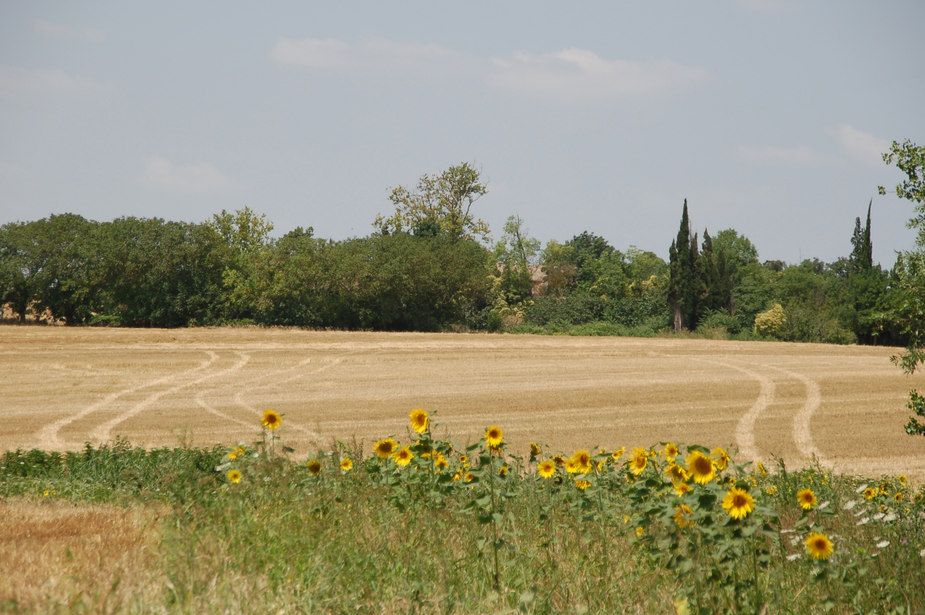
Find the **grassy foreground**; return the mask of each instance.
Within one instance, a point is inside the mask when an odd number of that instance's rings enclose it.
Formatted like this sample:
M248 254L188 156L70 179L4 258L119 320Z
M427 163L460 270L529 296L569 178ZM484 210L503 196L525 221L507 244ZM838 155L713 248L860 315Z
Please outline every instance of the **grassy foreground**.
M270 410L264 414L264 431L256 444L206 450L183 448L146 450L123 443L64 454L36 450L8 452L0 459L0 610L5 612L388 613L920 613L925 612L925 518L922 487L914 491L903 476L869 479L831 474L818 466L791 473L780 463L769 472L761 465L739 464L724 450L670 443L629 451L578 450L564 456L532 442L529 458L510 455L501 427L490 426L481 440L465 447L433 435L431 415L416 409L402 438L386 437L370 447L342 444L296 464L280 438L282 417Z

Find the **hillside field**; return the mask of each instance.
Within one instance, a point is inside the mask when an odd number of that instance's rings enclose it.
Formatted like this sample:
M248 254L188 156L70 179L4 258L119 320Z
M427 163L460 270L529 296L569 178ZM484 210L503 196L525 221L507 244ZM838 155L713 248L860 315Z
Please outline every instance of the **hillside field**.
M0 449L72 450L121 438L142 446L252 443L259 436L262 411L272 407L284 416L279 435L300 459L339 440L371 450L371 442L390 434L406 442L408 412L417 407L433 412L438 431L461 444L478 439L488 425L499 424L514 452L525 452L530 441L548 444L552 450L567 452L579 447L649 446L668 441L738 449L737 460L760 459L770 466L779 455L789 467L803 466L815 455L823 465L851 475L907 474L915 483L925 482L925 438L908 437L902 429L910 413L905 407L909 388L925 389L925 375L906 376L888 360L899 348L698 340L462 334L323 332L281 329L221 328L166 330L4 326L0 328Z

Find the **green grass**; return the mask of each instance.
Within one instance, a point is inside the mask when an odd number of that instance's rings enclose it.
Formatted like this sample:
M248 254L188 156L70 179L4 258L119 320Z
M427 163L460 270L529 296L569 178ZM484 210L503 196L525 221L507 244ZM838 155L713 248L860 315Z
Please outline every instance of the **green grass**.
M138 583L158 583L158 587L121 588L139 598L104 607L105 592L87 590L78 601L21 604L9 596L0 596L0 609L15 612L111 612L494 613L667 613L688 607L689 612L756 612L765 607L772 613L925 613L925 508L921 496L897 477L882 477L875 481L833 474L817 466L790 473L782 464L770 473L732 462L704 485L688 480L690 491L680 496L664 471L669 465L663 446L643 454L646 467L635 475L627 461L638 457L591 451L586 474L567 474L562 467L550 480L537 476L536 464L552 455L543 447L523 460L489 448L484 439L464 451L422 433L403 438L414 458L404 468L373 453L338 445L337 450L316 452L320 474L289 460L270 431L255 447L203 450L184 448L146 450L123 443L66 454L27 451L7 452L0 461L0 498L11 501L23 497L80 503L102 502L156 509L159 552L147 574L132 577ZM733 520L721 504L734 485L757 500L746 518ZM810 559L803 542L810 531L822 531L835 545L828 560ZM818 504L807 512L796 504L797 491L812 488ZM694 525L680 528L674 517L683 502ZM352 470L341 471L340 460L350 457ZM711 452L691 445L685 455ZM877 492L866 500L862 493L864 485ZM576 486L576 477L589 481L585 490ZM241 482L230 482L231 471L240 472Z

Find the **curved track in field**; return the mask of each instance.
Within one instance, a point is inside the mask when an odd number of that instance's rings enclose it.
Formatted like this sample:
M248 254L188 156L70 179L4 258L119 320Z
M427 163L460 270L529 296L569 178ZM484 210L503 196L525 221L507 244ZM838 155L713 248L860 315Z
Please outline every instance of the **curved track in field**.
M276 434L299 455L340 441L364 447L386 435L408 439L407 412L420 406L433 413L436 432L463 444L478 438L489 424L501 424L514 451L532 441L544 442L557 451L591 447L650 446L666 441L737 448L739 460L785 459L790 468L817 460L841 470L876 474L894 469L925 480L925 444L905 437L907 390L925 386L889 364L895 349L671 339L583 338L504 335L349 333L261 329L125 330L40 327L4 327L0 329L0 388L5 420L0 423L0 449L35 447L62 450L109 442L115 435L148 446L177 444L178 430L189 445L252 441L260 435L260 416L269 407L283 414L283 425Z

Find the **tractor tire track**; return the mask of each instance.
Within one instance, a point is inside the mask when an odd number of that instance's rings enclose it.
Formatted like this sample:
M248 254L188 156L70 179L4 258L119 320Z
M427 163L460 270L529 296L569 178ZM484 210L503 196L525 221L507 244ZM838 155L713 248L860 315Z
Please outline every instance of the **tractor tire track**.
M771 378L753 370L734 364L712 360L703 360L705 362L735 370L759 382L761 388L758 396L750 408L738 421L735 432L735 437L739 455L753 461L761 461L761 456L755 441L755 422L767 408L774 402L775 392L775 383Z
M55 421L44 425L34 436L40 448L59 449L67 443L59 437L60 432L69 425L84 418L114 402L121 397L139 392L145 389L176 381L181 375L170 374L159 378L109 394L99 401L84 408L75 414L63 417ZM208 358L184 375L188 375L202 371L208 368L218 360L218 355L210 351L206 351Z
M234 351L239 358L238 362L226 369L216 372L210 372L198 378L149 395L147 398L131 407L127 411L99 426L91 434L91 441L106 442L111 439L112 430L118 425L144 411L164 396L171 394L212 379L223 377L238 371L244 367L250 359L250 355L240 351ZM209 351L210 355L216 353Z
M314 361L311 357L304 359L294 366L283 372L288 371L297 372L281 380L273 379L271 384L275 388L280 384L293 381L303 377L317 375L343 363L348 355L342 355L331 359L325 359L323 364L310 371L304 372L298 370ZM234 397L234 403L257 417L262 417L262 410L244 400L245 394L267 387L256 386L252 388L248 387L238 391ZM319 438L319 433L287 419L286 426L311 438ZM265 383L268 379L264 377L260 380Z

